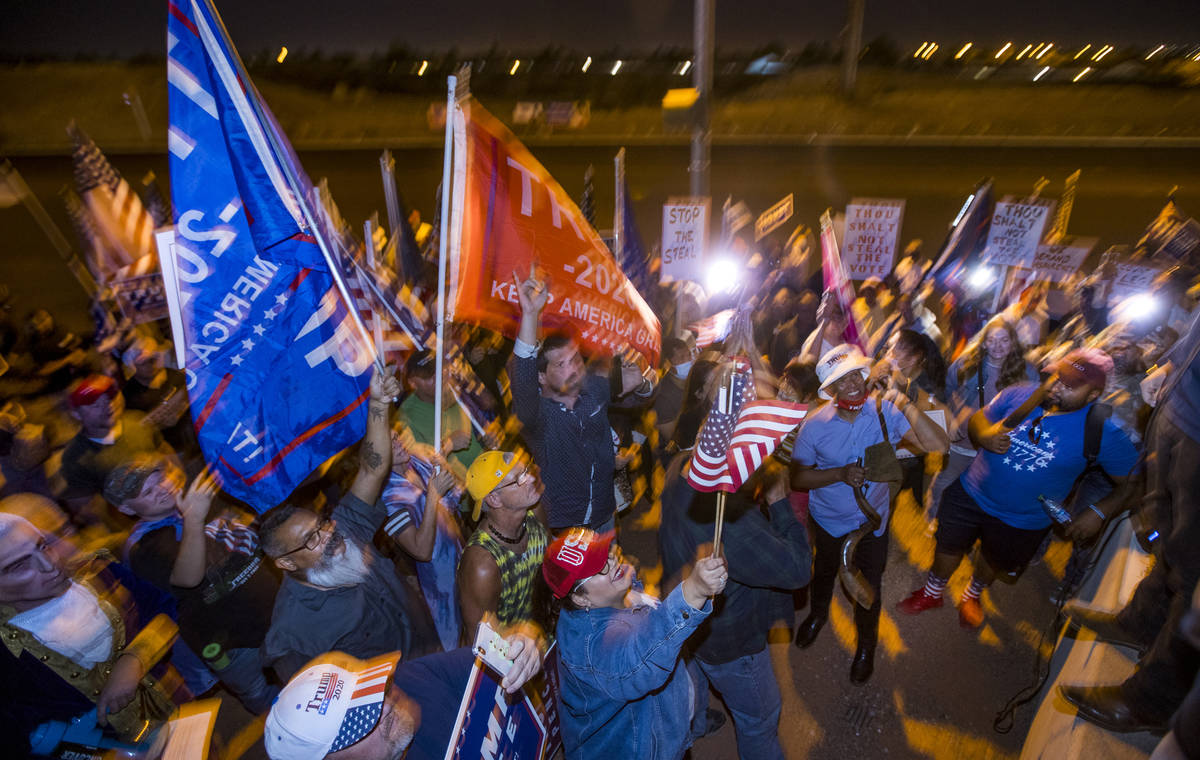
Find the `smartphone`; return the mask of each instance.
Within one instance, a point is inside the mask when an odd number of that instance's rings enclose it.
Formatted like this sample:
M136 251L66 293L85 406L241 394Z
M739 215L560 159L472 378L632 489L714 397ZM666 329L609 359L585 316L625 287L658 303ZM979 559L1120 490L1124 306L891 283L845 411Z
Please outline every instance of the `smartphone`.
M481 622L478 627L476 637L472 648L475 654L479 657L490 667L502 676L506 676L513 666L513 661L508 658L508 643L486 622Z

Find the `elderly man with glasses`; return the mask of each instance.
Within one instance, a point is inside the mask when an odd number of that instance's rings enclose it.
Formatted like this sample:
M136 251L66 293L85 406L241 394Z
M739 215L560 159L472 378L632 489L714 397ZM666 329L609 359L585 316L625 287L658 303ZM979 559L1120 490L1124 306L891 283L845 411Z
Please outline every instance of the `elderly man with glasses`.
M513 626L528 622L544 624L547 604L539 575L548 542L548 536L541 507L542 484L526 460L510 452L490 451L477 456L467 473L466 487L474 501L472 519L479 522L478 528L468 541L458 568L459 592L465 635L472 640L477 624L487 612L496 615L502 626Z
M399 649L406 658L441 650L430 612L414 585L399 577L393 563L380 555L372 545L373 537L388 516L379 496L390 469L392 453L388 415L389 402L401 389L391 373L376 373L371 380L367 430L359 449L359 469L350 489L326 518L312 510L286 502L264 515L258 528L261 549L285 574L275 601L271 624L262 649L263 657L284 683L311 658L329 651L341 651L358 658L370 658Z

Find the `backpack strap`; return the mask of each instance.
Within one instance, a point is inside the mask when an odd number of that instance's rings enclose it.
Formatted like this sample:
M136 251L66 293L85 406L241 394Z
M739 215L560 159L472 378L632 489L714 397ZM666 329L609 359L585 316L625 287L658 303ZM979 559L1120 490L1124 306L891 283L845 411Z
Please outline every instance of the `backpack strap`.
M1097 402L1092 404L1087 413L1085 424L1083 452L1087 465L1087 469L1091 469L1095 464L1100 454L1104 425L1112 415L1112 405Z

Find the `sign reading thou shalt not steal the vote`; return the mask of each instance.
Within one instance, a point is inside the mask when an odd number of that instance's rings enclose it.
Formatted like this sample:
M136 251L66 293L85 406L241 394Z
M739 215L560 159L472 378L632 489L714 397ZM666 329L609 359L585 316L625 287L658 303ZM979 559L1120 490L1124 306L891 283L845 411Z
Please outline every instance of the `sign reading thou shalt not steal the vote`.
M1039 199L1031 202L1000 201L996 203L991 222L983 258L987 263L1010 266L1032 267L1046 224L1054 205L1053 201Z
M703 252L707 249L710 203L709 198L671 198L663 207L662 256L661 275L678 280L702 281Z
M844 241L842 248L842 259L851 280L862 280L872 277L885 278L891 271L899 237L905 204L905 200L881 199L853 199L846 207Z

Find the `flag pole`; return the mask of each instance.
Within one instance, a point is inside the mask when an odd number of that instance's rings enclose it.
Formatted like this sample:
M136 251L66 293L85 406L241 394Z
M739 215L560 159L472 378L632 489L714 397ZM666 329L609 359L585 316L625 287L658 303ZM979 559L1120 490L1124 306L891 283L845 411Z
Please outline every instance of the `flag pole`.
M440 452L442 436L443 360L446 284L450 197L453 190L451 173L452 161L454 118L458 81L456 76L452 75L447 78L447 100L445 120L444 152L439 240L438 295L435 316L436 338L435 347L435 370L437 381L435 385L433 446Z
M375 244L373 235L374 231L371 218L364 221L364 243L367 260L368 268L373 276L376 268L376 257ZM378 311L372 307L372 330L375 349L378 357L382 360L383 354L382 324Z
M401 229L400 224L407 220L401 220L394 172L395 161L390 151L385 149L380 158L380 167L385 197L386 208L392 239L399 240L398 234ZM402 278L409 277L415 277L417 273L410 273L404 272L402 262L397 260L395 266Z
M284 160L285 152L279 142L279 136L272 127L271 122L266 118L254 87L221 16L216 10L213 0L203 0L229 50L232 61L236 66L238 75L246 86L244 90L247 99L268 140L270 149L285 178L309 229L330 271L331 276L362 339L365 347L373 352L377 371L382 372L384 368L381 355L375 351L371 338L351 296L323 233L317 224L309 205L309 200L301 190L299 182L289 161Z
M733 407L734 382L733 384L734 365L730 364L725 370L718 390L717 409L723 414L729 414ZM721 489L717 493L712 557L720 559L722 552L722 538L727 492Z
M615 171L615 182L613 234L614 240L613 253L618 264L622 263L624 235L623 223L624 219L624 177L625 169L624 164L625 150L623 146L614 157Z

